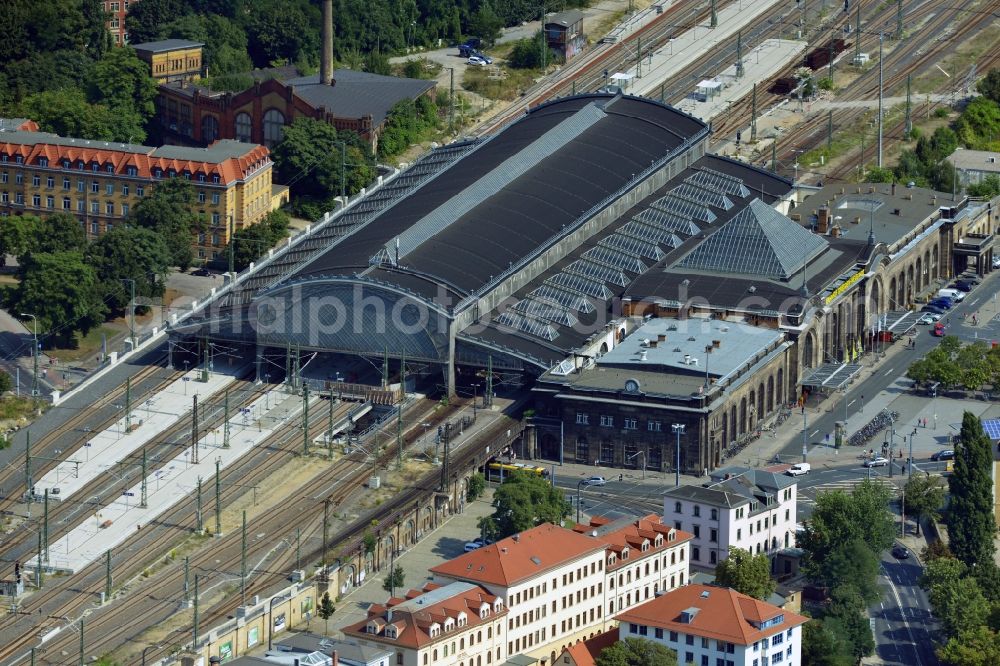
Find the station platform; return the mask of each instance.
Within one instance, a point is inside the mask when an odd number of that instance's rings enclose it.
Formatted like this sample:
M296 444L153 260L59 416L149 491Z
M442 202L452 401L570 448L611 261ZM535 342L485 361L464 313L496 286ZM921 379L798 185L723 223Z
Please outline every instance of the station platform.
M147 478L147 507L141 507L141 482L128 487L117 500L84 519L77 527L50 545L48 563L43 565L45 570L73 574L103 557L107 551L125 542L131 535L144 528L177 503L189 497L195 492L199 477L203 480L203 498L207 500L212 496L211 480L214 476L216 459L223 470L235 462L301 412L303 398L274 389L253 402L243 414L235 416L230 422L230 448L223 448L222 439L217 432L209 433L198 442L198 463L191 463L192 446L187 448ZM24 565L32 571L39 565L37 555Z
M807 42L795 40L768 39L743 56L744 74L737 79L735 63L713 77L713 81L720 84L719 93L702 101L690 96L675 106L679 109L695 117L707 122L729 109L730 105L751 94L754 82L765 81L779 72L798 57L807 47ZM758 89L759 94L766 91ZM748 134L744 140L750 140Z
M133 405L130 431L124 415L110 428L96 434L85 443L72 459L60 463L34 483L34 500L41 500L48 489L50 500L65 501L96 478L109 470L174 425L191 411L193 397L197 395L200 404L232 383L240 370L209 371L207 381L201 381L202 369L191 369L162 391L144 402Z
M661 83L673 77L700 58L723 43L735 38L738 32L743 31L745 48L749 52L751 45L752 29L757 19L778 4L782 0L735 0L717 12L718 24L714 29L703 25L695 26L680 34L661 49L642 58L642 62L631 68L625 73L636 75L626 92L658 99Z

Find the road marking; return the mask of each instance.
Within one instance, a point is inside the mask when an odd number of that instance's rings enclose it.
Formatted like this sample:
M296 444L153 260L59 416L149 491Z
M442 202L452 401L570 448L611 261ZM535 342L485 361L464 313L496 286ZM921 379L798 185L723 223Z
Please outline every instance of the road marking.
M922 666L922 663L917 645L914 639L908 622L905 616L904 607L895 585L891 578L886 571L883 564L882 570L888 580L898 608L900 608L902 621L904 625L916 658L918 666Z
M810 437L814 436L819 433L819 431L818 429L814 431L810 434Z
M884 374L884 376L889 376L895 372L894 369L888 369Z

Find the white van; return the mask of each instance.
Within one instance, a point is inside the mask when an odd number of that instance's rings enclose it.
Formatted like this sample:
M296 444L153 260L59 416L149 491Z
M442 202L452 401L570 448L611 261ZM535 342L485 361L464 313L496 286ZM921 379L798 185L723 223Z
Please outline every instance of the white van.
M944 288L937 291L937 297L946 297L957 303L965 299L966 293L956 289Z
M811 464L807 463L799 463L791 466L785 473L790 476L794 476L805 475L809 473L811 469Z

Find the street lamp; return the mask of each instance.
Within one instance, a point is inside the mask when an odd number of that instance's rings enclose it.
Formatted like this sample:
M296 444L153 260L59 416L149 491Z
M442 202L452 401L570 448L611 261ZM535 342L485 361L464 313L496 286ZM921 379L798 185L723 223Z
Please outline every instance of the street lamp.
M576 523L579 524L581 516L581 486L585 483L586 479L580 479L577 484L577 499L576 506L577 510Z
M680 487L680 440L681 434L683 434L685 430L685 424L672 424L672 430L676 436L676 452L675 475L675 486Z
M638 456L642 456L642 479L644 480L645 476L646 466L645 451L639 451L629 457L625 460L628 461Z
M29 313L21 313L21 317L31 317L33 321L33 350L32 354L33 360L33 379L31 392L32 396L39 396L38 379L38 354L37 317L35 314Z

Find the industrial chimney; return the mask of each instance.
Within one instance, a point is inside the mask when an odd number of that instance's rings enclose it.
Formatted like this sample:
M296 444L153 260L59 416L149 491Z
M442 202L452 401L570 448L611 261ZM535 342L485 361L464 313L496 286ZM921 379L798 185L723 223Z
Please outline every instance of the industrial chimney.
M333 72L333 5L332 0L323 0L323 10L321 36L321 53L320 76L320 83L327 85L332 84Z

